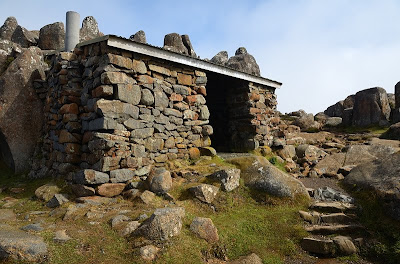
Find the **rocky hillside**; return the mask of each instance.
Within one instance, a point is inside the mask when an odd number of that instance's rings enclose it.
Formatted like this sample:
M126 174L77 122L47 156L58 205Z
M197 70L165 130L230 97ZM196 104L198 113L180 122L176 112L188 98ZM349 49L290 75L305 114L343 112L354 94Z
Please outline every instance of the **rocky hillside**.
M301 110L270 120L278 128L271 133L271 144L257 149L251 153L218 153L209 146L189 158L165 162L165 167L151 166L140 174L134 174L128 169L116 169L109 174L88 169L72 174L73 181L67 182L56 175L36 180L30 179L23 173L15 175L7 169L11 163L4 154L7 150L2 149L4 164L0 164L0 260L9 263L166 263L229 263L233 264L260 263L398 263L400 258L400 195L399 176L400 124L394 124L387 130L388 125L396 120L398 90L396 85L396 95L389 95L381 88L373 88L361 91L314 116ZM49 51L63 48L64 28L62 23L49 24L38 31L30 31L18 25L16 18L8 18L0 30L0 64L3 70L0 76L1 113L0 118L7 126L0 128L5 137L12 135L9 148L35 146L38 135L28 136L41 128L42 102L46 97L46 90L43 85L48 67L44 57ZM256 75L260 74L256 60L243 48L239 48L231 59L226 52L218 53L211 62ZM172 33L164 37L164 49L194 57L197 56L187 35ZM88 16L82 24L81 41L101 35L94 18ZM146 36L142 30L131 36L134 41L146 43ZM28 130L14 125L21 123L33 125ZM394 138L398 140L381 139L381 137Z
M156 263L300 263L315 263L318 257L335 257L351 255L350 259L337 259L337 263L379 263L379 257L392 264L399 257L396 246L399 241L395 231L386 230L384 236L378 227L374 226L366 215L368 207L357 193L368 191L378 201L383 211L395 219L399 219L398 172L397 159L400 148L399 141L378 139L378 132L350 133L324 131L316 133L301 132L295 125L282 125L282 132L285 137L275 141L273 148L264 148L253 154L221 154L217 157L212 151L196 160L170 162L166 168L153 168L145 181L130 177L125 188L107 188L95 182L101 182L103 176L99 173L80 175L82 179L92 182L92 187L85 185L67 185L62 181L47 179L28 182L2 174L0 199L2 234L0 244L4 258L26 260L36 262L63 263L65 255L69 257L71 263L113 262ZM397 226L398 222L391 220L382 214L376 217L382 222ZM349 190L357 192L354 197L348 195ZM114 177L127 177L122 172ZM349 187L346 192L341 183Z

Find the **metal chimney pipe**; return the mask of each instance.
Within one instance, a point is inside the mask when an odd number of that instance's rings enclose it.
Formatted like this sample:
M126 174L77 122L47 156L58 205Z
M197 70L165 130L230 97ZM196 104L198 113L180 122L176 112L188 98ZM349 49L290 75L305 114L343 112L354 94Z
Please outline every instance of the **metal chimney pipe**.
M68 11L66 14L66 26L65 47L65 51L69 52L73 50L79 42L80 36L80 17L79 13L72 11Z

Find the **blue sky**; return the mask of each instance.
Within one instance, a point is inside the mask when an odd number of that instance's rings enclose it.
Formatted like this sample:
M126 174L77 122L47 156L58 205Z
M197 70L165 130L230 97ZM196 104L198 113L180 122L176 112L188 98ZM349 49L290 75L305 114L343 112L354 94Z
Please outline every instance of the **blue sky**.
M29 1L15 0L0 0L0 24L9 16L15 16L21 25L31 30L38 29L47 24L65 20L65 12L71 10L79 12L82 20L85 16L91 15L95 17L102 32L127 37L139 30L145 30L149 44L162 46L164 35L173 32L189 35L196 53L203 58L210 58L221 50L226 50L232 56L238 47L243 46L255 57L261 69L262 76L282 82L283 86L278 92L278 111L288 112L300 109L315 113L322 111L332 104L359 90L379 86L392 93L395 85L400 79L400 1L390 0L319 0L211 1L207 0L199 1L139 1L115 0L79 1L73 0L61 2L44 0Z

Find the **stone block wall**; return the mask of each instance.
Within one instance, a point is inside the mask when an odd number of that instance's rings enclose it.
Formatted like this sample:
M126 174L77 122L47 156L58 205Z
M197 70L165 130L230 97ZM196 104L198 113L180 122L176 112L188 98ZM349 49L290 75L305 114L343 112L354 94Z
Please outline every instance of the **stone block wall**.
M229 125L230 135L232 135L231 142L232 149L236 151L247 151L256 149L261 146L270 146L272 143L273 137L271 132L277 129L276 127L279 123L279 116L276 110L277 101L275 91L274 89L248 82L241 82L241 84L237 84L227 96L228 110L230 118Z
M43 150L35 161L31 175L37 177L50 173L65 174L83 169L92 169L104 172L125 168L135 171L137 176L147 175L151 165L159 166L168 160L198 156L200 147L210 146L211 142L209 137L213 131L209 123L209 113L205 98L207 78L204 72L186 68L159 60L107 47L102 43L96 43L71 53L63 52L52 57L52 68L46 77L48 89L45 104L46 123L44 129L45 138L37 151ZM43 91L44 87L38 87L38 90Z
M44 137L36 149L30 177L61 176L75 184L72 188L87 195L99 194L107 196L119 194L132 179L145 179L153 166L163 166L167 160L194 158L200 157L200 148L210 146L213 128L209 123L210 113L206 102L207 94L206 87L208 79L206 73L201 71L170 62L130 52L109 47L103 41L77 49L72 53L63 52L47 57L51 64L46 81L38 81L34 83L36 91L44 101L45 122L43 127ZM271 133L277 123L276 98L273 89L233 78L227 80L232 89L219 95L226 97L228 126L231 136L231 150L250 150L273 143Z

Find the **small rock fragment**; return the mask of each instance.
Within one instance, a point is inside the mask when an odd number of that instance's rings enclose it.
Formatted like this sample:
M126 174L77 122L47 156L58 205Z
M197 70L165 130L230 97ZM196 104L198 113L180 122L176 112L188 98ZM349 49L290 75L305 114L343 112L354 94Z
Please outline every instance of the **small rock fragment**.
M50 208L54 208L59 206L67 202L69 202L66 195L62 194L56 194L48 201L49 202L45 205Z
M205 239L208 242L213 243L218 241L219 239L218 232L211 219L209 218L196 217L192 222L190 226L190 230L196 234L201 238Z
M203 202L207 203L211 203L215 198L218 193L218 188L212 185L204 184L200 184L200 185L193 187L189 189L194 195L196 198Z

